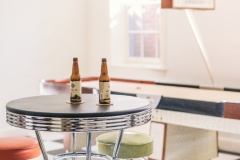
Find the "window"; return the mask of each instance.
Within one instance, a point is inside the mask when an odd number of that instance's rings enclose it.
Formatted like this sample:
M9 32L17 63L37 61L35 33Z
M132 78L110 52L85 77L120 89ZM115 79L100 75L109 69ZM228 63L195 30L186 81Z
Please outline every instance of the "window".
M160 39L159 41L160 33L160 7L159 0L147 0L143 1L138 1L138 3L128 3L127 8L128 6L128 20L129 46L129 57L140 57L145 58L143 57L159 58L160 54L160 49L159 51L160 45Z
M109 0L110 16L111 49L112 61L112 65L117 65L129 67L139 67L159 69L165 69L165 65L163 45L162 40L160 45L160 41L162 38L162 25L161 27L162 21L160 5L161 0Z

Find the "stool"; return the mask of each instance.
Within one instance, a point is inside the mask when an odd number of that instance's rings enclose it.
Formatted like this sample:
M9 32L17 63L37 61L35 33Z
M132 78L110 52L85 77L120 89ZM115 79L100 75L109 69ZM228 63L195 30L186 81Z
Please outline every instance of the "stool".
M149 136L141 133L131 132L124 132L118 154L118 158L123 159L139 158L143 158L148 156L152 154L153 150L153 141L152 137ZM113 151L118 134L118 132L109 132L111 133L106 133L101 135L96 138L98 149L98 153L107 155L112 156L113 152Z
M22 137L3 137L1 138L0 139L0 159L3 160L25 160L29 159L34 158L40 155L40 149L38 143L38 141L32 138Z

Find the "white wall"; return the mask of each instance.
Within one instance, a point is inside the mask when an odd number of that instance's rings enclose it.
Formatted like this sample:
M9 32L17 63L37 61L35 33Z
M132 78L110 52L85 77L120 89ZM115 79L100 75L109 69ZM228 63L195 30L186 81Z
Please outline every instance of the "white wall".
M24 97L38 95L38 84L41 79L50 79L67 78L71 75L72 57L76 56L79 57L80 70L82 75L86 74L86 60L84 59L86 54L85 25L85 1L73 0L69 1L59 0L43 1L37 0L31 1L33 0L0 0L0 125L1 129L7 128L10 126L5 123L5 104L11 100Z
M204 39L206 47L209 53L210 60L212 61L212 65L215 77L217 84L228 86L236 87L240 88L240 73L239 75L240 67L239 63L240 55L240 20L238 15L240 14L239 5L240 7L240 1L236 0L227 0L229 1L221 0L216 0L216 10L213 12L204 12L200 14L200 12L195 12L195 15L198 20L199 27L201 31L203 39Z
M78 56L82 76L99 76L101 59L103 57L111 58L108 4L108 0L72 0L68 1L58 0L45 1L35 0L0 0L0 93L0 128L10 127L5 122L5 104L11 100L28 96L38 95L38 83L40 79L49 79L68 78L71 71L72 57ZM167 10L167 28L166 32L167 70L165 71L144 69L128 68L122 68L109 66L109 70L111 77L117 77L152 80L163 82L191 84L212 85L197 44L189 25L184 11L180 10ZM240 4L240 0L216 0L216 10L212 11L194 11L194 15L196 19L211 61L214 77L218 86L233 87L240 88L240 76L239 72L240 68L239 62L240 56L240 21L238 17L240 11L238 7Z
M152 80L160 82L179 83L185 84L208 85L212 85L211 81L204 62L201 53L186 16L184 10L165 10L167 17L166 43L167 61L167 70L165 71L144 69L128 68L110 66L109 70L111 77L122 77L127 78ZM216 0L216 9L213 11L192 11L195 17L210 60L214 78L217 86L240 88L240 74L238 73L240 69L239 61L240 57L240 20L238 16L240 12L239 8L240 4L240 0ZM93 39L89 41L88 46L89 62L88 75L98 75L99 73L98 67L100 64L101 57L111 58L110 51L110 30L106 28L109 21L107 12L106 12L108 0L94 1L96 0L89 0L88 2L91 14L88 14L88 18L92 23L88 23L89 36Z
M89 76L100 76L101 57L102 58L104 57L109 58L110 56L110 38L109 21L108 0L87 0L87 10L86 15L87 23L86 21L88 35L87 36L87 43L88 63L88 68L87 72Z

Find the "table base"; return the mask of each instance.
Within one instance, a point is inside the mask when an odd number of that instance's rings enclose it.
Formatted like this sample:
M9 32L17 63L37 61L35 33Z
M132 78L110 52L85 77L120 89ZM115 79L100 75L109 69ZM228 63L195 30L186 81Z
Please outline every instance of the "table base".
M99 159L112 160L116 160L117 158L118 153L123 135L124 131L122 128L120 131L119 129L119 133L117 137L116 142L113 153L113 157L108 156L108 155L93 153L91 153L91 132L87 132L87 137L86 141L87 147L86 145L87 151L85 152L76 152L76 132L72 133L73 139L72 138L73 147L73 151L70 153L63 153L55 156L52 160L59 160L67 158L72 158L72 160L77 160L77 157L86 157L86 160L91 160L91 157L94 157ZM43 156L44 160L48 160L48 156L47 156L43 142L40 134L39 131L35 131L36 136L39 143L40 148Z

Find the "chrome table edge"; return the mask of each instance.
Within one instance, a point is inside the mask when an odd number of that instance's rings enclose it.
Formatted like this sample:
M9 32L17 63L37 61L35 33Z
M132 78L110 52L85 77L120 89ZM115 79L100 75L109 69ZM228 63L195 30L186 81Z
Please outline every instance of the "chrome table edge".
M32 116L14 113L7 110L6 113L6 122L12 126L31 130L43 131L60 132L88 132L107 131L124 129L143 125L147 123L151 120L152 111L151 110L153 109L146 109L146 110L134 113L124 115L114 116L99 117L79 118L62 118L48 117Z

